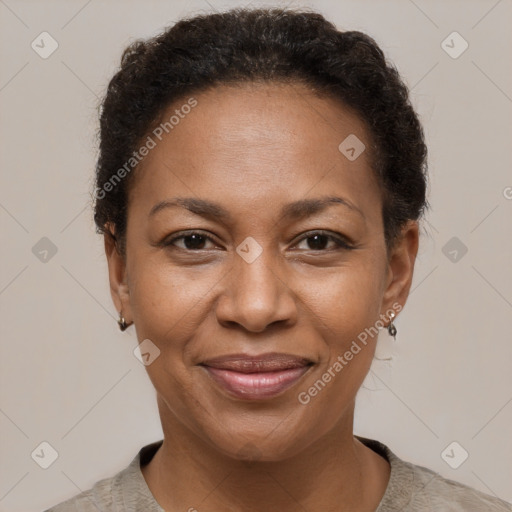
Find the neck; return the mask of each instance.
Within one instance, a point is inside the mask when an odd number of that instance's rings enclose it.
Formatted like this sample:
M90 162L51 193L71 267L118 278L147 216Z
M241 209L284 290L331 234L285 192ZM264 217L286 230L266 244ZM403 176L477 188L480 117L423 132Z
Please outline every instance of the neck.
M353 410L332 430L292 457L279 461L245 460L238 460L221 453L178 421L168 409L160 407L164 428L164 442L150 462L142 468L142 472L154 497L165 511L185 510L205 512L223 510L242 512L261 512L272 510L283 512L310 511L332 511L373 512L377 507L385 491L389 477L389 465L387 461L355 439L352 432Z

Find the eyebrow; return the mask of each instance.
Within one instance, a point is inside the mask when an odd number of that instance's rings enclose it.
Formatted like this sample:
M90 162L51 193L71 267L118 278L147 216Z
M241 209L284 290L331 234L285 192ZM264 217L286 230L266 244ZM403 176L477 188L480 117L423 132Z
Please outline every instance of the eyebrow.
M286 205L281 209L279 220L291 219L298 220L319 213L332 204L340 204L357 213L365 220L365 216L362 210L348 200L340 197L332 196L328 196L312 199L304 199L293 202ZM223 207L219 204L208 200L189 197L175 197L177 198L167 199L159 202L153 206L149 214L150 217L167 208L176 207L181 207L186 209L193 213L207 218L218 219L228 221L232 221L232 215Z

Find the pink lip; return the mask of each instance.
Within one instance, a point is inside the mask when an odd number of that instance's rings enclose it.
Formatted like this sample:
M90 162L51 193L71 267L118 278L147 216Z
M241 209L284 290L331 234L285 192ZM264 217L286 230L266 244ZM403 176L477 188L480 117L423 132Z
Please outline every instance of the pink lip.
M271 372L245 373L204 366L213 379L223 387L228 392L238 398L250 400L255 400L269 398L276 396L292 386L309 370L310 366L304 366L296 368Z
M235 371L243 373L266 372L284 370L306 366L313 361L305 357L282 353L271 352L254 356L242 353L225 355L203 361L201 364L209 367Z

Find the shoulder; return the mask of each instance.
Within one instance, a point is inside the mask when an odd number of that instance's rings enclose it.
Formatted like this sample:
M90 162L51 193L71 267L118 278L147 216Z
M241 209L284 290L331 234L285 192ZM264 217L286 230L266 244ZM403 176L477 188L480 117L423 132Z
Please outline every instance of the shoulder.
M162 444L161 440L142 447L127 467L110 477L99 480L89 489L81 492L45 511L46 512L120 512L135 512L141 510L148 512L163 512L153 497L141 472L141 463L147 463Z
M355 436L364 444L388 460L391 470L388 486L376 512L428 512L432 511L441 512L512 512L512 505L496 497L484 493L456 481L445 478L439 474L425 467L411 463L401 459L384 444L372 439Z
M103 479L95 483L93 487L70 498L45 511L46 512L92 512L117 510L114 501L114 494L112 490L115 480L119 478L119 473L114 476Z
M441 512L512 512L512 505L498 498L482 492L456 481L448 479L429 469L418 465L410 464L414 477L412 490L411 501L405 510L434 510Z

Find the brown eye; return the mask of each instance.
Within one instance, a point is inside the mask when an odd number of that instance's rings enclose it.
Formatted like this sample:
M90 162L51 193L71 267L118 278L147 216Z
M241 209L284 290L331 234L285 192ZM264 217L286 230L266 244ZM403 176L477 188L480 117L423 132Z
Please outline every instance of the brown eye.
M194 251L207 249L209 248L204 245L209 241L213 243L213 240L205 234L197 232L187 232L173 238L163 243L166 246L174 246L180 249ZM183 240L183 245L178 245L175 243L179 240Z
M308 234L301 239L299 243L306 242L307 246L305 250L322 251L322 252L339 249L352 249L351 245L346 242L343 238L321 231L317 231ZM327 248L330 241L331 243L331 248Z

